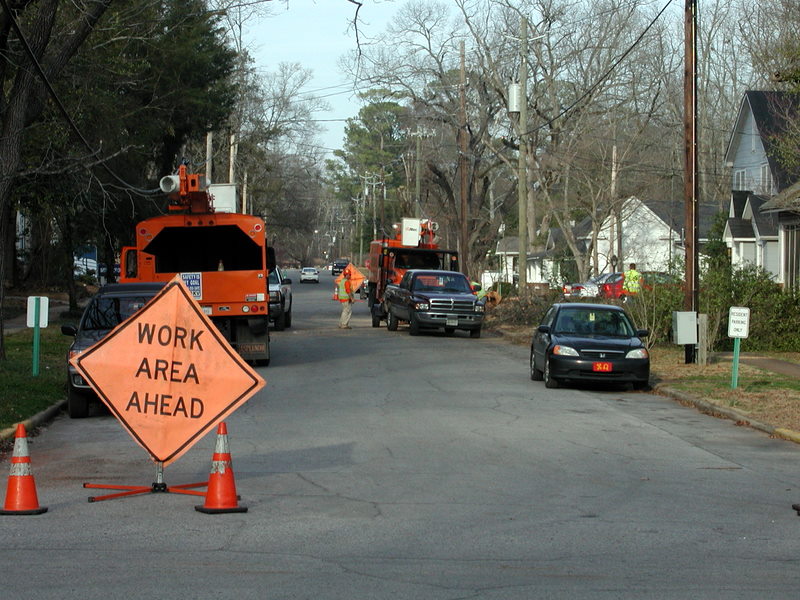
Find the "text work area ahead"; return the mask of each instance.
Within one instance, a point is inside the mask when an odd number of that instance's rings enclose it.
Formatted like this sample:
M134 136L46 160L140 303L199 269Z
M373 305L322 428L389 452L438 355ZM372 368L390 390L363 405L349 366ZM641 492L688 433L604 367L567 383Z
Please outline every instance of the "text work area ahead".
M72 359L72 363L137 442L149 452L153 459L166 465L176 460L196 442L245 402L265 384L264 380L238 355L198 305L178 276L144 307L85 353Z

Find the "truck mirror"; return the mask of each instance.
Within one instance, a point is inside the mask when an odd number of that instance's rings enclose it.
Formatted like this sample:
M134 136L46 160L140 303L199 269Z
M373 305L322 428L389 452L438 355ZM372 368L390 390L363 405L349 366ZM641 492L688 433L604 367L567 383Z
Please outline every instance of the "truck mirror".
M121 258L121 273L124 273L126 278L136 278L138 275L137 249L128 247L123 249L123 252Z
M271 272L276 268L277 264L275 252L274 247L269 246L266 248L267 270Z

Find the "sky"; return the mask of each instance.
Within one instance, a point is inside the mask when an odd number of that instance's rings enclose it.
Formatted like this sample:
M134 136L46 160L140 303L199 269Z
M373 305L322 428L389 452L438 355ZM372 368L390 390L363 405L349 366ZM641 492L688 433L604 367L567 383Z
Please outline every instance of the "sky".
M356 116L361 105L353 92L353 83L340 72L337 64L340 57L357 48L355 33L351 25L357 6L346 0L276 0L271 7L271 15L247 23L243 32L244 40L255 60L256 68L265 71L275 71L281 62L300 63L302 67L312 71L312 78L304 91L324 98L332 110L313 115L327 131L320 136L322 146L329 151L341 148L345 125L344 120ZM359 37L375 36L385 30L387 24L403 4L402 0L361 0L363 5L359 13Z

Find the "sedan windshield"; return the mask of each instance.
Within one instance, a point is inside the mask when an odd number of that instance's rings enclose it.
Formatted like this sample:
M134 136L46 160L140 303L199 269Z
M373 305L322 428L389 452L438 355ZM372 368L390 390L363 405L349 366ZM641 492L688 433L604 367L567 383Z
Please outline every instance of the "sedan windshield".
M82 330L110 330L142 308L151 298L151 296L131 296L129 297L96 297L87 308L82 325Z
M447 293L472 293L472 290L466 278L462 275L421 274L416 276L412 286L413 291Z
M555 333L580 335L597 335L627 337L633 337L635 334L633 326L625 313L619 311L594 308L568 308L560 311L555 324Z

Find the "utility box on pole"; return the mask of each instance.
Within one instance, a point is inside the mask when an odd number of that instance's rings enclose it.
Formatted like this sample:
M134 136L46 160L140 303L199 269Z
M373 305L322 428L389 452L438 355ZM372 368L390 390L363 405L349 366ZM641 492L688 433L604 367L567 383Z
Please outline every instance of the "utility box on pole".
M698 340L697 331L697 313L694 311L676 311L672 313L672 323L673 343L680 345L696 345Z

